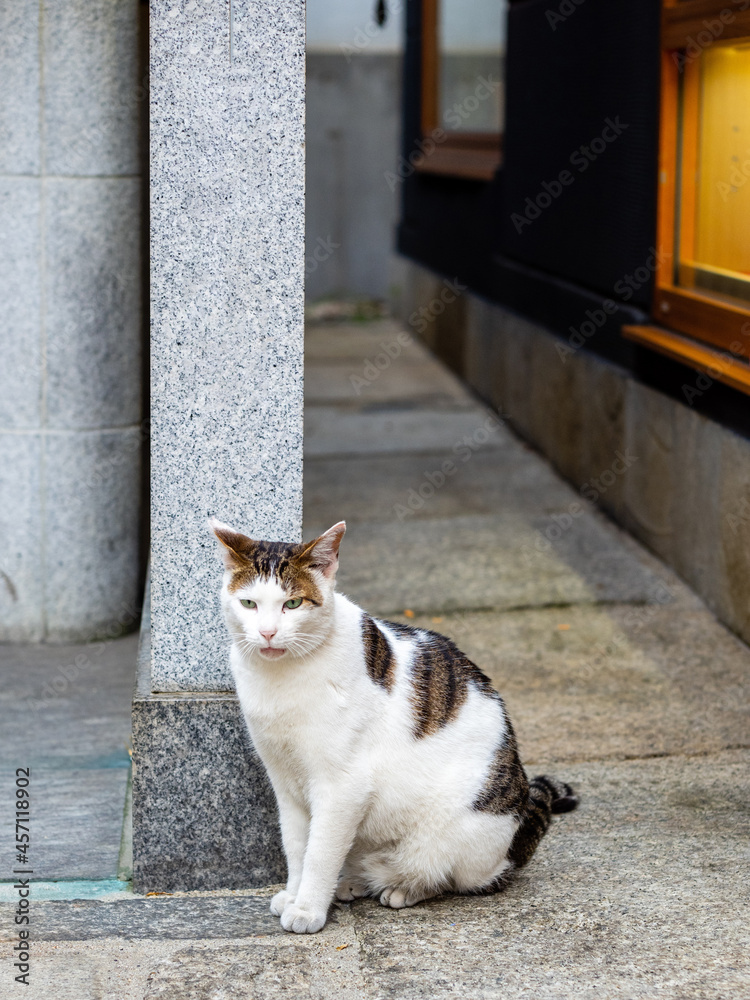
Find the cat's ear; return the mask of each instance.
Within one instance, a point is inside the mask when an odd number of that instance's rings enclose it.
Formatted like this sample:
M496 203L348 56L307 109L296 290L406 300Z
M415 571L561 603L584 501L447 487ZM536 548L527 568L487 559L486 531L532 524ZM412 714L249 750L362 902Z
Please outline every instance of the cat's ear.
M338 568L338 555L340 545L346 530L346 523L342 521L335 525L308 545L298 558L302 560L312 569L319 569L327 579L334 579Z
M230 570L238 568L247 564L254 544L252 539L214 518L209 518L209 525L223 546L222 551L225 567Z

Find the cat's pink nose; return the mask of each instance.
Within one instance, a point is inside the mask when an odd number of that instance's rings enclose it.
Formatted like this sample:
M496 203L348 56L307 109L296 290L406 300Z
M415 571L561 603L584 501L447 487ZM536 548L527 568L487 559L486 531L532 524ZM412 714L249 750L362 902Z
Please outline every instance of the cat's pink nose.
M259 629L259 632L263 638L265 638L269 643L276 633L276 629L265 630Z

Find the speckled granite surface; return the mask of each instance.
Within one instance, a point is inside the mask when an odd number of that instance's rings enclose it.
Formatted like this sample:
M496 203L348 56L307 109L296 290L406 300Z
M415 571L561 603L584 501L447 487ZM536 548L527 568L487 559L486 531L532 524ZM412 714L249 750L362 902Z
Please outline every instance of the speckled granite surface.
M184 5L158 0L151 5L151 134L152 493L153 687L159 691L229 689L230 681L224 656L225 636L217 605L221 566L205 522L211 514L264 538L298 540L301 526L304 231L304 4L299 0L280 4L234 0L230 5L201 0Z
M212 694L203 698L167 695L148 698L134 702L133 723L134 770L133 775L133 888L138 892L247 887L279 882L286 877L274 798L263 768L250 746L236 698Z

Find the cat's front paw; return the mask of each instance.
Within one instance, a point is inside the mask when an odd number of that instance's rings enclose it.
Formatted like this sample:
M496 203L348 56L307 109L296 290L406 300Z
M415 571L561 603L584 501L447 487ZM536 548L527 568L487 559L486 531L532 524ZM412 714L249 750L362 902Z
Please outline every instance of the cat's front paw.
M327 912L321 910L307 909L301 907L294 903L288 903L281 917L281 925L284 930L296 933L314 933L322 929L326 922Z
M294 902L294 896L286 890L283 890L274 895L271 901L270 908L271 913L276 916L281 917L285 909L289 904Z

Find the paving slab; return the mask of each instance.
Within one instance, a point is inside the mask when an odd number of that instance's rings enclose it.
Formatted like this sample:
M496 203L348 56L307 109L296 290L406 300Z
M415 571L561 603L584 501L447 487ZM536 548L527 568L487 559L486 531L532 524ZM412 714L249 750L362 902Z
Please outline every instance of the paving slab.
M8 792L14 787L16 767L30 767L32 816L30 855L35 879L117 879L129 767L130 718L138 636L132 635L114 640L80 645L0 646L0 660L4 681L0 695L0 728L3 734L0 782ZM6 796L6 808L0 808L0 842L11 845L16 816ZM8 850L0 855L0 880L13 879L14 858Z
M305 366L305 395L306 405L318 403L355 403L365 401L398 401L406 399L428 401L434 404L464 402L473 398L464 385L454 376L431 359L400 358L393 361L387 371L369 367L370 357L364 356L359 359L333 363L326 361L307 360Z
M429 399L436 403L450 404L475 402L475 398L467 386L451 372L420 342L391 320L359 325L319 326L308 329L305 339L305 404L331 402L346 404L378 401L395 403L399 401Z
M473 514L495 514L499 511L542 514L564 513L571 504L587 505L575 491L516 438L499 448L451 451L447 453L414 451L407 454L371 455L356 458L308 457L305 462L304 495L304 538L309 536L308 524L332 524L344 518L349 526L365 521L386 521L398 519L400 507L407 506L409 520L427 518L448 518ZM430 493L423 485L441 481L442 464L446 459L453 462L456 470L446 476L441 487L425 498L417 492Z
M129 770L129 759L126 752L118 766L90 767L86 769L68 766L62 758L55 767L31 765L31 803L32 807L30 857L35 880L53 880L63 878L107 879L117 877L125 799ZM0 839L9 848L0 855L0 880L12 881L17 864L11 850L14 840L15 816L11 809L3 809L0 824ZM0 781L9 794L14 787L14 770L3 768L0 772Z
M278 919L271 916L268 898L245 894L135 897L113 901L89 900L63 901L34 901L32 889L32 905L34 936L36 940L47 941L86 940L115 937L130 939L156 938L163 939L209 939L284 934ZM0 904L1 929L0 940L12 940L12 921L8 919L14 904Z
M0 668L4 682L0 689L0 721L3 733L2 750L3 759L11 762L16 753L31 754L35 760L56 758L63 748L66 757L82 756L88 758L122 750L128 742L130 731L130 712L138 637L134 634L113 640L75 645L0 645Z
M305 361L328 361L335 364L347 360L362 361L369 356L372 360L383 352L391 360L405 359L421 361L427 359L432 366L441 364L419 340L406 330L399 322L391 318L358 323L308 324L305 333Z
M438 468L445 460L457 469L466 456L471 456L479 451L507 446L513 440L510 433L490 411L476 405L463 407L437 408L419 407L369 407L353 410L329 406L308 406L305 411L306 459L330 455L365 455L369 453L428 451L441 452Z
M374 614L393 614L407 609L424 613L473 609L506 609L537 606L606 602L648 602L664 591L662 579L624 543L615 528L587 510L562 530L554 517L512 514L360 523L351 528L341 549L338 589ZM329 528L329 523L307 523L307 532L312 536Z
M747 647L696 600L691 604L684 599L678 606L661 604L594 606L422 616L397 619L448 634L489 677L506 701L525 762L544 767L555 761L641 757L675 754L701 754L750 744L750 703L746 695L749 678Z
M325 939L278 934L268 937L183 940L110 938L106 940L45 942L36 944L30 987L22 994L30 1000L152 1000L241 1000L297 996L317 1000L359 1000L368 995L358 964L359 951L351 917L347 914L341 924L329 923ZM12 982L9 968L0 989L0 996L18 996L21 987ZM2 992L6 982L11 982L6 992Z

